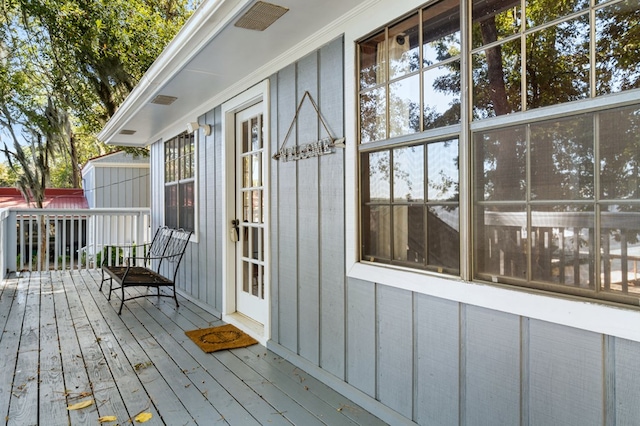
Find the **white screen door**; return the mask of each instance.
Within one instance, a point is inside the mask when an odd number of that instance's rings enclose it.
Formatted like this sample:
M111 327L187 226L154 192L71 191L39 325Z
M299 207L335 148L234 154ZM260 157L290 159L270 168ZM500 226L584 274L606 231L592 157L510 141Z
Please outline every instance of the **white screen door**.
M236 260L236 310L246 316L264 325L268 315L268 279L265 269L265 189L266 182L265 165L267 153L264 141L262 103L260 103L236 113L236 197L235 222L237 239L235 252Z

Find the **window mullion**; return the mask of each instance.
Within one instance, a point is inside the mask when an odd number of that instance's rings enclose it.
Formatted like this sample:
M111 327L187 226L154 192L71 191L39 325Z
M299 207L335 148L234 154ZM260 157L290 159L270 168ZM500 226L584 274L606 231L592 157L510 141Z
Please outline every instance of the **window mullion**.
M472 11L468 1L460 0L460 39L461 44L460 67L461 89L460 100L461 104L460 113L461 127L459 141L459 163L458 167L459 181L459 204L460 277L465 280L471 280L472 272L471 245L467 242L471 241L471 214L472 196L471 163L471 135L469 125L471 114L471 94L470 90L472 61L470 52L471 44L471 15Z

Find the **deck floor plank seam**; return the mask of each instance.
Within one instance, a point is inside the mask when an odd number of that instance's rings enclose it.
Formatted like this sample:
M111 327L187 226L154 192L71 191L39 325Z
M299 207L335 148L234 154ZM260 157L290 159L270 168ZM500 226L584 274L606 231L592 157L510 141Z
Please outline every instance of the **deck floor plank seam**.
M3 354L0 358L0 382L7 385L0 388L0 414L7 419L8 417L10 401L11 398L18 352L23 313L25 303L18 303L18 295L22 290L20 286L24 286L24 282L17 279L6 281L2 294L2 299L0 299L0 305L3 315L3 323L2 332L0 335L0 350Z
M109 366L110 352L106 352L102 340L108 337L97 333L90 314L96 308L88 298L82 297L78 289L78 285L71 276L69 280L64 280L65 290L67 294L71 314L77 334L82 356L89 379L89 388L85 391L93 394L96 416L112 415L120 419L128 419L133 414L128 411Z
M39 420L37 411L39 394L38 378L39 346L39 323L40 291L39 284L35 278L27 278L28 282L24 301L25 305L20 332L20 340L17 355L17 359L13 381L7 424L24 425L37 425Z
M60 426L64 425L97 424L99 415L116 415L120 424L126 424L143 409L152 413L151 425L191 425L228 424L232 426L277 425L384 425L380 420L310 375L261 345L206 354L183 333L187 330L223 325L220 318L189 299L181 298L179 309L168 299L154 297L155 288L146 297L126 302L121 316L117 315L121 296L116 292L107 301L107 294L98 290L101 278L99 270L68 271L26 272L19 277L2 280L0 291L0 382L11 383L9 387L0 389L0 413L6 414L6 424ZM67 411L67 405L91 398L96 402L93 406L80 410ZM126 289L129 294L147 294L147 288Z
M278 416L274 417L275 408L265 402L259 411L253 411L249 408L257 408L255 404L242 404L242 396L252 395L253 391L234 376L236 383L229 383L234 380L229 377L232 373L219 363L212 363L213 356L200 351L184 334L185 329L165 316L159 310L145 311L141 309L134 311L139 315L145 315L149 318L139 318L148 326L151 333L159 332L165 329L173 339L163 339L161 344L165 345L169 354L176 359L181 361L180 366L185 373L199 389L215 402L216 407L223 405L219 409L227 421L231 424L246 425L267 422L271 424L279 424ZM187 320L181 317L176 318L183 324ZM290 424L282 418L283 424ZM251 398L256 398L256 394Z
M58 290L60 283L55 281L50 276L44 278L41 274L40 279L41 294L40 301L40 319L39 384L40 391L38 412L41 424L46 423L50 426L58 426L68 425L69 420L67 415L68 411L65 396L65 388L62 367L61 350L56 316L54 295Z
M60 286L59 290L54 292L54 301L56 316L56 321L59 332L59 343L61 350L62 367L66 401L68 405L75 403L83 399L86 392L91 392L89 377L86 370L74 322L72 318L64 282L66 275L59 272L51 275L56 276L55 282ZM97 413L85 410L68 410L69 424L88 424L90 420L97 421Z
M131 329L125 326L120 317L116 315L116 308L112 305L114 297L110 303L103 294L97 291L99 284L94 281L92 276L84 277L79 273L72 275L77 286L82 286L85 299L90 299L96 304L96 310L89 313L93 321L100 326L102 333L111 336L114 342L118 342L119 350L115 358L119 357L121 361L127 360L127 372L119 377L119 382L114 379L120 392L124 394L124 398L129 406L130 416L134 416L143 411L150 412L155 419L170 425L179 425L196 424L193 418L184 414L188 412L184 404L173 391L169 383L150 361L149 355L143 346L142 342L151 336L136 336ZM138 329L143 326L137 325Z

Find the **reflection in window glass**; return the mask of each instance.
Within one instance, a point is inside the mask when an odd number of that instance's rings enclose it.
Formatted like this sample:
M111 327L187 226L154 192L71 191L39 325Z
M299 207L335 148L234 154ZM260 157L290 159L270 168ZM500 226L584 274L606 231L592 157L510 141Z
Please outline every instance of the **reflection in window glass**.
M408 205L394 206L393 210L394 260L398 262L406 262L423 265L425 261L424 250L424 205L421 204L417 205Z
M406 75L419 69L419 51L418 28L418 15L414 16L401 22L395 26L389 28L388 48L389 64L389 81Z
M363 241L363 259L371 261L384 260L388 261L391 257L391 212L389 206L372 205L363 207L363 226L363 231L362 235Z
M425 67L429 66L456 56L460 55L460 27L459 0L443 0L435 5L427 7L423 11L423 63Z
M542 1L529 1L526 5L526 18L527 28L534 28L571 14L584 10L589 7L589 0L546 1Z
M362 144L363 143L386 139L386 87L380 87L364 93L360 96L360 127L361 135L360 139Z
M526 40L527 50L526 54L527 62L527 108L531 109L586 98L590 96L589 87L589 43L590 35L589 16L586 15L527 35Z
M531 199L566 200L594 199L594 179L593 120L591 115L584 115L579 117L530 125L531 167Z
M458 155L459 143L456 139L388 149L372 153L363 153L361 157L362 167L361 181L362 195L362 260L394 264L452 274L459 274L459 248ZM389 185L393 186L393 198L389 197ZM425 201L425 188L429 188L429 199Z
M494 280L498 277L507 277L519 280L524 280L528 278L527 254L527 216L524 206L520 205L505 206L477 207L475 214L475 266L477 274L488 276L490 280Z
M596 87L597 95L602 95L640 87L640 50L637 45L639 36L637 29L640 18L640 0L627 0L596 10ZM636 48L629 48L635 44Z
M441 272L458 273L460 261L459 211L457 206L449 205L444 206L429 206L427 216L428 266Z
M593 265L594 255L594 221L595 217L591 208L580 206L536 206L531 213L531 223L532 279L536 281L594 289L594 270Z
M393 188L395 201L424 201L424 145L418 145L416 146L404 147L393 150Z
M481 119L508 114L522 109L521 74L521 45L519 40L515 40L480 51L472 55L473 107L473 113L474 119Z
M375 152L368 155L368 167L366 180L368 184L368 191L364 193L368 195L368 200L375 201L381 201L390 200L391 196L390 189L390 155L389 151L383 151L381 152Z
M424 101L423 126L425 130L459 123L460 121L460 80L459 82L460 64L459 60L440 67L432 68L424 72L424 90L423 97Z
M360 89L363 90L385 82L386 64L386 56L384 52L385 34L384 31L375 36L359 44L360 70Z
M389 137L399 136L419 132L420 130L420 102L419 75L415 75L410 77L400 80L389 85Z
M636 199L640 198L640 132L640 108L637 105L600 113L599 128L599 140L601 141L599 149L600 163L600 195L602 199L617 200Z
M520 32L522 23L521 16L521 4L519 0L494 1L480 0L473 0L473 15L472 42L473 48L477 48L483 45L497 41Z
M428 144L428 201L458 201L458 177L459 173L458 166L458 140L452 140L439 142Z
M601 235L602 247L601 251L603 254L601 264L601 288L605 291L626 294L640 295L640 219L640 204L635 205L609 205L601 214Z
M477 167L475 196L477 201L491 201L526 200L526 151L527 147L525 138L526 132L525 126L512 127L493 130L475 135L475 156Z

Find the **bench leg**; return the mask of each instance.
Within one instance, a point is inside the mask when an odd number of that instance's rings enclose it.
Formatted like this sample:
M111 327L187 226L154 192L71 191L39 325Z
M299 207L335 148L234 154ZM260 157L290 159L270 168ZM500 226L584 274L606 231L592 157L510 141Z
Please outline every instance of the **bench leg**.
M176 308L180 307L179 306L177 296L175 285L175 284L171 287L173 287L173 297L175 301L176 305Z
M123 284L121 287L121 302L120 307L118 313L118 315L121 315L125 299L125 295L124 286Z

